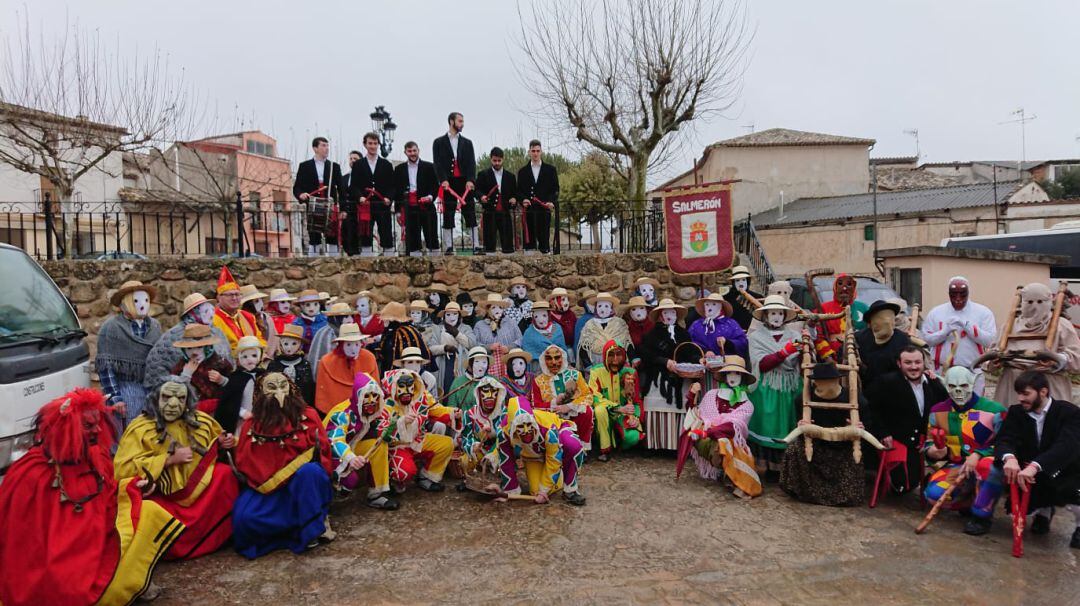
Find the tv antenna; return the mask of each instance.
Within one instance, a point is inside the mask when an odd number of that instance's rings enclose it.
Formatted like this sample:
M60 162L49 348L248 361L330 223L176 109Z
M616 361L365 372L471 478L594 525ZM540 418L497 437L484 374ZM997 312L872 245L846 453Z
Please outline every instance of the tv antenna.
M1009 114L1017 117L1016 119L999 122L999 125L1010 124L1019 124L1021 135L1021 158L1017 165L1018 173L1022 173L1023 169L1023 165L1026 160L1026 124L1036 119L1037 115L1034 114L1028 115L1023 107L1021 107Z

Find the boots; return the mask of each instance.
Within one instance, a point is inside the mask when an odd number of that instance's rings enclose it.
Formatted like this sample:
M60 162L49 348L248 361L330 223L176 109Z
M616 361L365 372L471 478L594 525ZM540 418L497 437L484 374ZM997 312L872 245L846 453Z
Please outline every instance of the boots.
M454 253L453 236L453 229L442 229L442 237L445 253L449 255Z

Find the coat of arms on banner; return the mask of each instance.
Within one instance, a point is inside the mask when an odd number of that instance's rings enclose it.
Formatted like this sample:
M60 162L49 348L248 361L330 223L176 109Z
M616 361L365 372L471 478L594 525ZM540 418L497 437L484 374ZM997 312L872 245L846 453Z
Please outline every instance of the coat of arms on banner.
M675 273L684 275L717 272L731 266L735 257L733 239L731 195L731 182L717 182L717 183L675 187L665 190L662 203L664 212L666 247L669 268Z
M683 258L692 258L706 256L712 256L717 254L716 219L715 213L694 213L681 216L682 232L689 235L683 242L683 249L682 254Z

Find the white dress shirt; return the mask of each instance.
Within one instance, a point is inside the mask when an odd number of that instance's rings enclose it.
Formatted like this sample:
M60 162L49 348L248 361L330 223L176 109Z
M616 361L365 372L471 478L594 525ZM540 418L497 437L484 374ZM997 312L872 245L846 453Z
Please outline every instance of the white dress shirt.
M531 169L534 179L534 183L538 181L539 176L542 163L540 164L534 163L530 163Z
M925 395L923 386L927 383L928 380L924 374L920 381L914 382L908 381L910 387L915 397L920 414L921 415L925 415Z
M407 162L408 183L409 193L417 191L417 184L418 162Z
M325 159L321 160L317 158L313 158L313 159L317 173L317 177L321 184L325 182L324 178Z
M378 160L378 156L373 157L369 156L365 156L372 175L374 175Z
M458 147L459 134L454 134L448 133L449 142L455 159L457 157Z
M1041 443L1041 439L1047 415L1052 403L1052 398L1048 398L1046 403L1038 412L1032 411L1027 411L1028 416L1034 420L1036 425L1037 441L1037 445ZM1006 461L1010 458L1016 458L1012 453L1008 453L1002 456L1002 461ZM1039 463L1031 461L1041 472L1042 468Z
M501 192L501 184L503 173L502 169L497 170L493 168L492 170L493 172L494 178L498 187L498 191Z

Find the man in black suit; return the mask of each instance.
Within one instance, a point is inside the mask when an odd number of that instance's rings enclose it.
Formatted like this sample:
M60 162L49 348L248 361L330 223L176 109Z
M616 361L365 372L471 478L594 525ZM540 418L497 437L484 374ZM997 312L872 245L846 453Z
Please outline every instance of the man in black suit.
M510 254L514 252L513 233L510 211L516 203L516 178L511 172L503 170L504 151L500 148L495 146L490 153L491 167L479 174L477 180L477 189L480 195L480 202L482 210L483 241L486 252L495 252L496 240L500 241L502 253Z
M910 344L900 350L896 371L888 373L872 384L866 384L865 389L876 434L883 436L881 441L887 449L901 444L907 451L907 476L910 486L904 484L905 476L902 469L894 469L890 479L893 489L898 493L918 485L922 471L918 455L920 444L927 431L929 411L932 407L948 398L947 390L940 380L927 376L922 349Z
M395 188L398 193L398 208L404 215L406 246L407 254L419 254L421 247L421 231L428 254L434 254L438 249L436 209L434 205L437 183L435 168L432 163L420 160L418 145L412 141L405 143L404 150L408 161L395 167Z
M349 222L356 226L361 252L365 255L372 255L373 239L372 222L378 230L380 246L384 254L394 254L395 244L391 225L392 205L396 196L395 189L394 168L389 161L379 156L379 138L377 134L370 132L364 135L365 156L359 159L353 167L349 198L354 204L349 216ZM346 247L346 252L351 255L356 253L356 239L352 239L351 248Z
M350 169L350 172L343 175L342 180L342 188L344 192L348 192L351 186L352 171L353 167L362 155L359 151L351 150L348 155L348 165Z
M329 144L325 137L315 137L312 142L314 157L299 164L293 187L294 197L305 205L310 213L309 199L313 197L318 198L331 198L339 202L343 202L342 196L343 192L340 165L328 160ZM313 251L320 245L331 242L336 242L337 235L329 233L329 222L326 231L309 228L309 252Z
M1018 482L1021 490L1031 490L1029 513L1035 513L1030 533L1037 535L1049 533L1054 506L1063 505L1073 513L1076 525L1071 538L1070 547L1080 549L1080 408L1068 401L1051 397L1049 382L1040 371L1030 370L1020 374L1013 384L1019 403L1010 407L995 440L995 464L1001 466L1007 483Z
M526 251L539 249L540 253L547 254L550 250L550 234L553 214L558 205L559 187L559 180L556 167L541 161L542 147L539 140L530 140L528 153L531 161L519 170L517 176L517 191L522 204L525 208L525 221L528 234L523 247ZM556 225L556 252L558 252L558 229Z
M433 141L433 161L440 186L444 190L442 197L444 207L442 228L443 236L443 244L448 255L453 253L453 232L455 225L455 213L460 209L475 252L479 252L479 243L476 232L477 222L473 198L476 178L476 163L472 142L460 134L463 128L463 116L458 112L452 112L448 117L449 132Z

